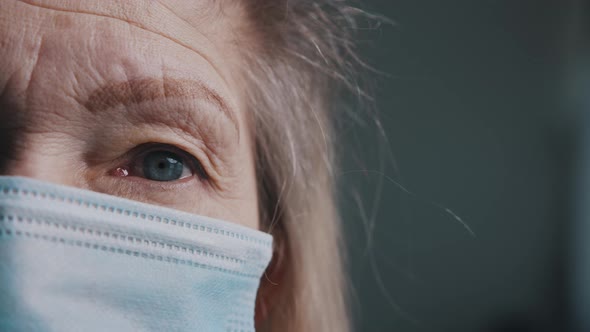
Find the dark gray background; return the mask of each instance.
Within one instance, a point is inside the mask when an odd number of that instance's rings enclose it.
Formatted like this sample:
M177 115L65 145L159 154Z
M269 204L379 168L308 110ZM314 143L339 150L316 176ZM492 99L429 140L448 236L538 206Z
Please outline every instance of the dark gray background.
M576 113L569 93L571 89L572 54L578 51L580 40L580 21L588 18L580 12L588 7L581 1L559 1L469 0L457 1L375 0L364 2L366 8L391 18L395 23L367 33L367 44L362 48L369 63L388 75L375 75L377 108L390 145L381 142L372 125L362 125L339 132L346 145L341 177L341 201L348 243L355 324L357 331L563 331L570 328L571 290L568 273L571 269L568 240L572 230L572 174L576 161ZM466 223L467 227L447 212L449 208ZM411 194L399 188L393 180L403 185ZM387 158L390 151L396 162Z

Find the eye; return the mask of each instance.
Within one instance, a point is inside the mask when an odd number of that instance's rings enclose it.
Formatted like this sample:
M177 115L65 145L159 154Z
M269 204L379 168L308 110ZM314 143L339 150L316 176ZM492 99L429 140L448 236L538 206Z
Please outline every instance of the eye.
M175 147L164 144L147 144L150 146L140 146L130 151L128 161L125 165L116 168L113 173L116 176L132 176L139 177L154 181L174 181L184 179L196 175L205 178L206 176L201 165L195 157L184 151Z
M192 175L191 170L185 165L181 157L174 153L166 151L154 151L149 153L143 158L142 167L143 174L147 179L157 181L172 181L187 177Z

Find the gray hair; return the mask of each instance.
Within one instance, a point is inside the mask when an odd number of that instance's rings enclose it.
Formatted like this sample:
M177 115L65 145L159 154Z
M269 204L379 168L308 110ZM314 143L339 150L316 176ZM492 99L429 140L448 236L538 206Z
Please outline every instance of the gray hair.
M261 228L274 235L276 246L273 261L261 283L257 307L264 306L268 312L257 325L259 329L277 331L348 331L350 327L340 225L335 200L335 175L334 130L336 121L345 115L332 101L346 90L359 91L355 78L361 64L355 51L357 24L360 17L368 17L364 12L342 0L245 0L245 7L255 40L248 48L246 74L247 94L252 120L260 209Z

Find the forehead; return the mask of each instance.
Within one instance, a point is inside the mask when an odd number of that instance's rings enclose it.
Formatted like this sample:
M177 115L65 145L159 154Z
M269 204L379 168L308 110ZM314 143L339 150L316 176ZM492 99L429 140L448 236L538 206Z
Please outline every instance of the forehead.
M231 33L232 27L237 27L241 22L242 11L238 1L190 0L130 0L126 1L114 0L88 1L72 0L4 0L2 4L2 13L8 20L12 16L16 15L20 16L25 15L37 22L42 23L52 19L55 28L67 28L71 23L81 20L87 21L91 20L110 19L105 23L117 25L117 21L163 36L189 48L196 42L200 43L215 44L214 40L229 41L232 37Z
M0 67L0 88L12 83L26 89L38 83L46 87L50 84L66 93L80 93L80 83L91 85L106 81L114 81L171 76L178 79L192 79L206 82L215 90L223 94L236 95L232 91L235 67L239 57L236 46L240 42L236 35L243 18L235 0L222 3L215 1L171 0L164 1L150 0L120 1L116 0L87 1L66 0L3 0L0 15ZM55 84L59 77L59 84Z

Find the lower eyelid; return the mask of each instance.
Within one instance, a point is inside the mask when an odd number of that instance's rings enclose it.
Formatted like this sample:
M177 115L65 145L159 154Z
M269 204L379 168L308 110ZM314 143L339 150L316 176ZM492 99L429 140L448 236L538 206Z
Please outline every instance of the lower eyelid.
M132 177L124 179L117 179L113 177L109 177L102 179L98 179L90 183L91 189L95 191L134 200L152 204L157 204L165 206L173 206L178 203L180 199L195 195L199 195L200 191L200 186L196 186L192 180L188 179L183 179L176 181L169 182L151 181L136 177Z

